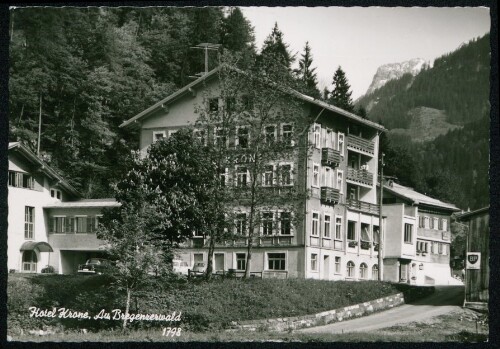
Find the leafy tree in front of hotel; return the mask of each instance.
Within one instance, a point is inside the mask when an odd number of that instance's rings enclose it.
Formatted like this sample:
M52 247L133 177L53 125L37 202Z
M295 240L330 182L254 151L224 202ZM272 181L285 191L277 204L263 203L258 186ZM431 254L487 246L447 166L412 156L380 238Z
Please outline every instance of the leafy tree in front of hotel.
M219 86L217 92L208 91L204 97L205 103L197 108L198 120L196 127L214 136L208 145L214 148L215 159L214 163L223 177L220 183L227 188L221 201L225 205L231 235L229 239L225 237L226 242L235 246L246 246L245 278L250 276L253 247L260 241L259 233L266 219L265 213L273 212L275 219L267 226L271 229L265 234L274 235L281 233L286 236L303 216L303 203L307 193L298 180L299 166L302 166L301 157L306 156L309 146L303 136L309 131L309 121L304 115L301 102L295 96L290 86L294 86L293 76L283 69L282 63L266 56L250 70L240 71L231 64L236 60L227 53L221 56L221 64L218 73ZM210 239L209 259L218 240ZM215 230L210 234L218 234Z

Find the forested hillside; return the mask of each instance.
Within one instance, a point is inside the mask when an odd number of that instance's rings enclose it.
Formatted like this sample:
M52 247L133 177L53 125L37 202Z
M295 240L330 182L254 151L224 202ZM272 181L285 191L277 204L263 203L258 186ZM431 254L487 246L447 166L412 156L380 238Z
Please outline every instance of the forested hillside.
M436 59L433 68L425 68L415 78L408 74L399 79L390 81L371 95L363 97L358 103L366 103L369 118L383 123L389 130L382 143L382 148L387 156L387 174L396 176L402 184L412 186L418 191L454 204L463 209L476 209L489 204L488 170L489 162L489 60L490 54L489 35L463 45L456 51ZM442 129L422 130L426 127L439 127L442 124ZM447 124L438 119L445 115ZM420 142L411 142L418 137Z
M11 12L10 35L10 78L9 83L10 141L21 140L33 149L37 150L38 123L41 115L41 154L54 166L60 169L72 183L88 197L108 196L109 182L124 168L123 163L131 149L136 149L137 136L122 133L117 125L191 81L189 76L204 71L204 51L190 48L202 42L220 43L228 50L239 52L248 60L255 54L253 29L238 9L206 8L94 8L17 8ZM216 51L210 55L210 69L215 65Z
M357 101L357 105L363 107L367 110L369 118L375 121L381 121L388 129L401 128L408 128L411 122L411 117L409 113L413 108L426 107L445 111L448 123L461 125L471 121L480 119L485 112L489 111L490 38L488 34L481 38L472 40L458 49L435 60L432 68L425 66L420 73L414 76L407 74L398 79L390 81L372 94L365 96Z

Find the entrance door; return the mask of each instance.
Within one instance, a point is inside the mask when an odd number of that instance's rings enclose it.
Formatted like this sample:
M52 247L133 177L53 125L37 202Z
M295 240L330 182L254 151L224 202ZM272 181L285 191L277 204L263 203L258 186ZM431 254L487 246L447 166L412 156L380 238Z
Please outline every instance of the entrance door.
M324 256L323 269L323 279L327 279L326 280L330 279L330 260L329 256Z
M405 283L409 281L409 276L408 278L409 270L409 265L410 264L401 262L400 267L400 282L405 282Z
M222 253L218 253L214 255L214 271L220 271L224 270L224 254Z

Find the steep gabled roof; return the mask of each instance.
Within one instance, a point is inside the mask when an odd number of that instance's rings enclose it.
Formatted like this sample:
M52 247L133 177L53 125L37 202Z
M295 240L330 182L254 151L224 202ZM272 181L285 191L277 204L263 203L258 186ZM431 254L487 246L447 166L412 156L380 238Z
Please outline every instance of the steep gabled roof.
M69 193L74 196L78 198L82 196L76 189L65 180L52 168L30 150L20 142L10 142L8 148L9 152L12 151L17 153L22 156L29 161L37 166L40 171L50 178L58 181L60 186Z
M216 73L222 68L219 66L187 85L143 111L131 118L123 122L120 126L121 128L125 127L129 127L138 121L150 115L155 111L160 109L161 107L173 102L180 97L190 92L194 88L206 81L212 78L217 77ZM309 96L292 89L287 89L283 91L305 102L309 103L344 116L350 119L381 131L386 131L386 129L381 125L344 110L335 106ZM247 74L243 70L229 66L225 66L243 74Z
M392 185L384 184L384 190L396 196L408 201L412 202L413 204L430 206L438 208L445 209L451 211L461 211L455 205L447 203L420 193L416 191L411 188L392 182Z

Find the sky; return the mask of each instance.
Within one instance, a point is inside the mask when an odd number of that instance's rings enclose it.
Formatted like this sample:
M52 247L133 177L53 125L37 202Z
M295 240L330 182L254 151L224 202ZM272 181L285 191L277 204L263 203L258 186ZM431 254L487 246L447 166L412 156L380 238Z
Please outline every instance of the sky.
M366 92L379 66L390 63L399 63L415 58L422 58L432 63L434 59L457 49L461 44L474 38L482 36L490 30L490 14L488 8L474 7L451 7L445 8L429 7L425 8L411 7L295 7L241 7L242 11L254 28L257 48L260 50L265 39L270 33L276 21L284 35L284 39L292 53L296 53L299 59L307 40L311 47L319 84L321 91L326 85L330 90L333 75L339 64L345 72L351 86L352 96L354 100Z

